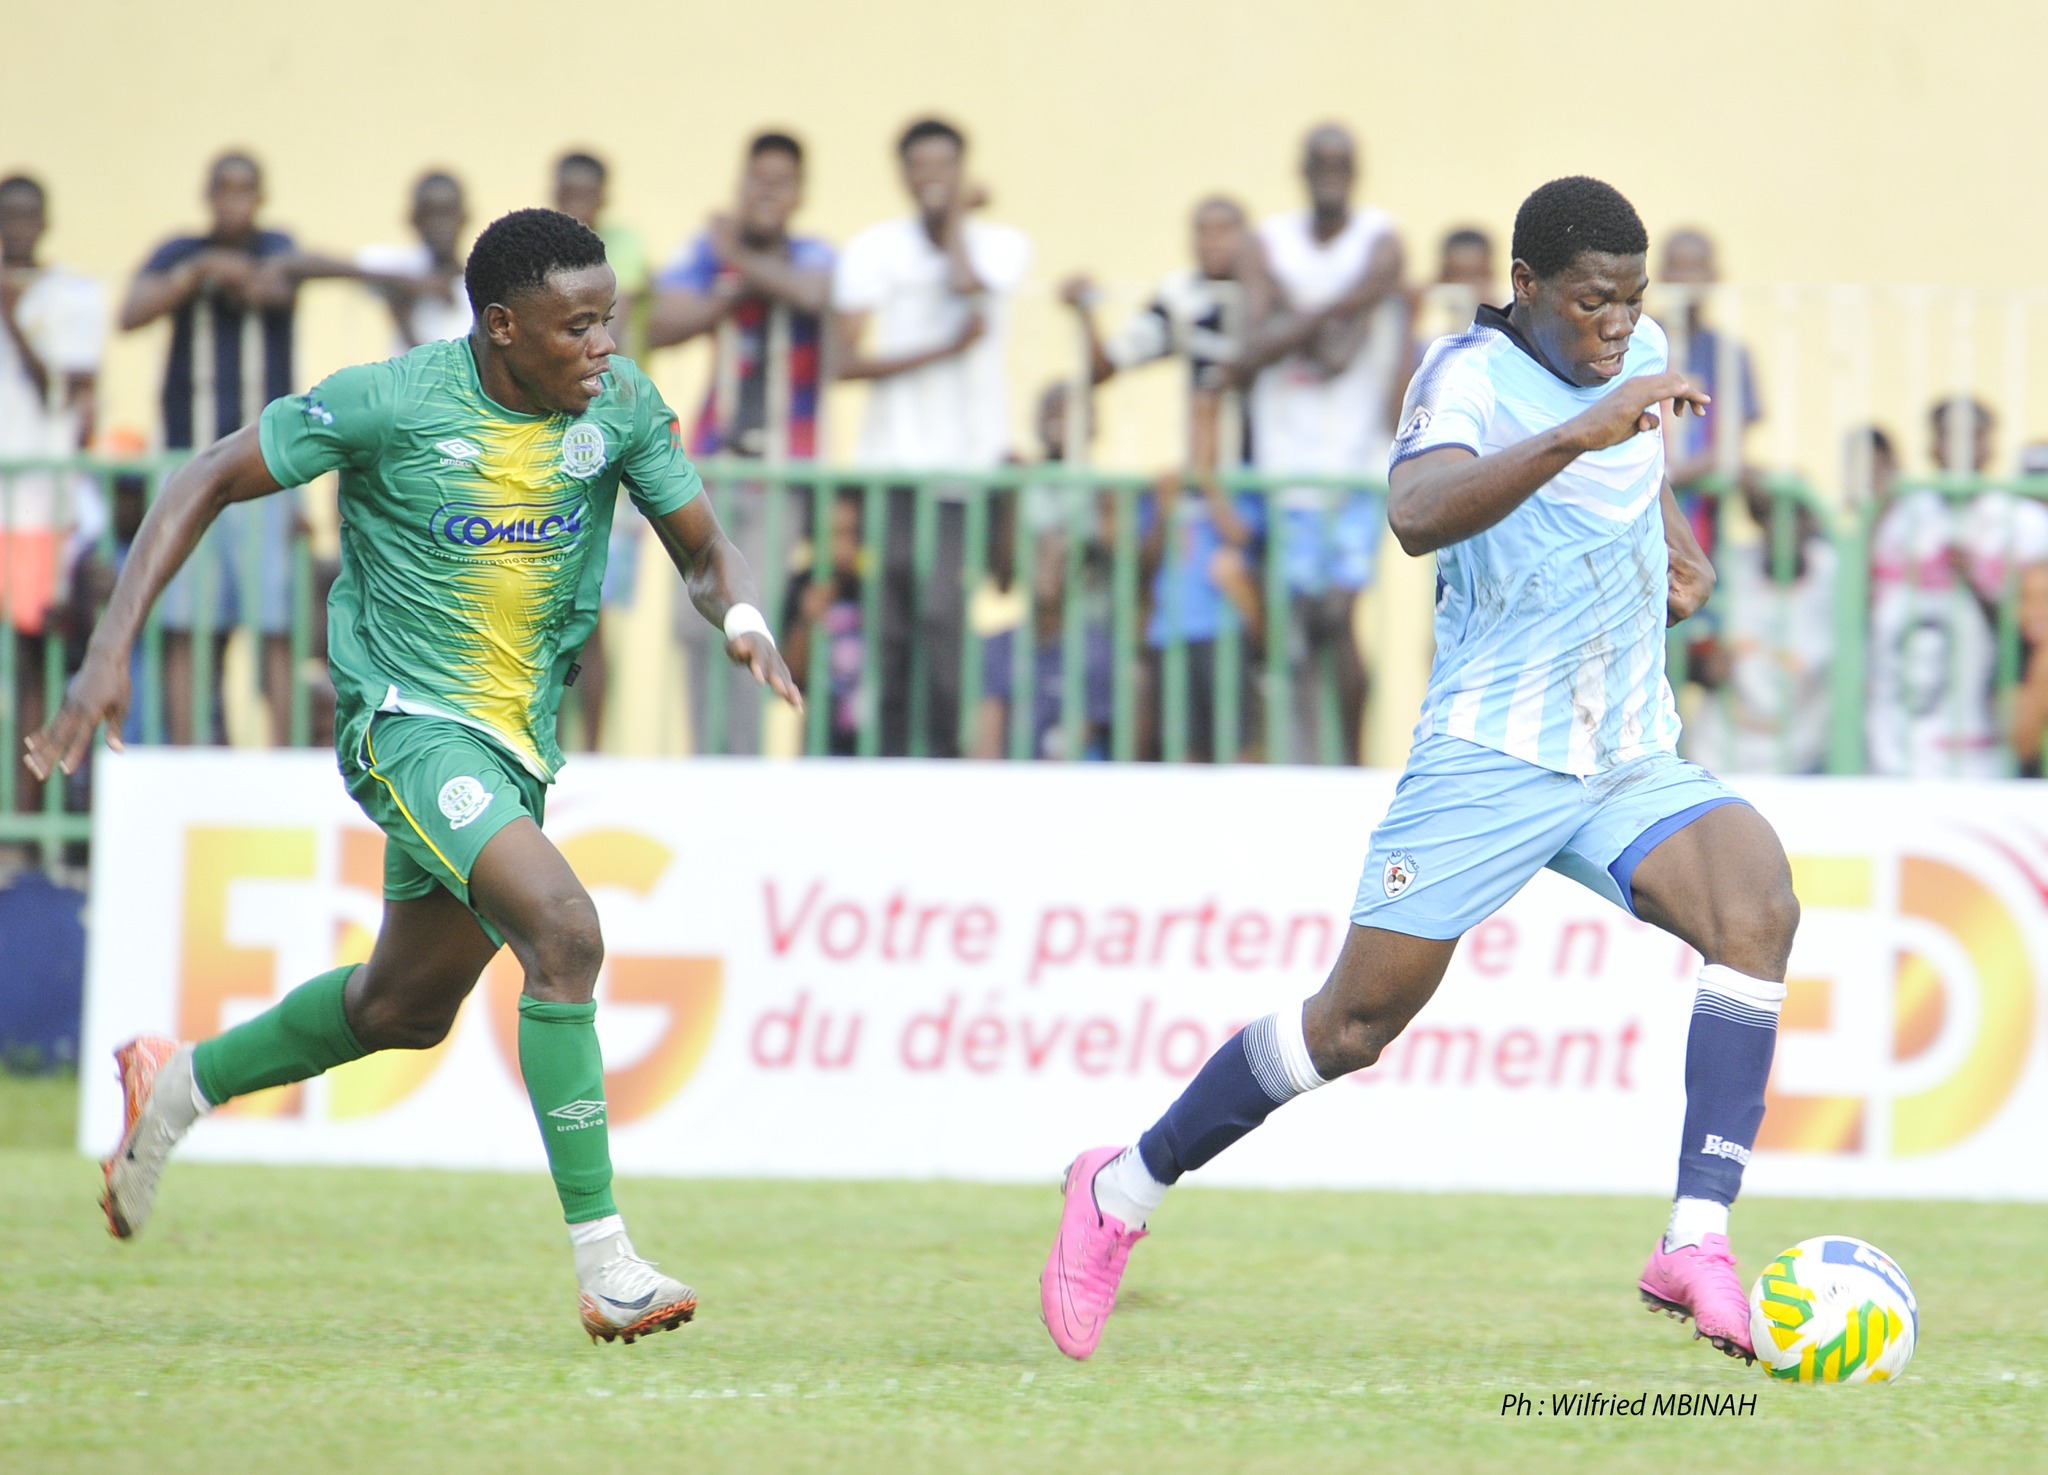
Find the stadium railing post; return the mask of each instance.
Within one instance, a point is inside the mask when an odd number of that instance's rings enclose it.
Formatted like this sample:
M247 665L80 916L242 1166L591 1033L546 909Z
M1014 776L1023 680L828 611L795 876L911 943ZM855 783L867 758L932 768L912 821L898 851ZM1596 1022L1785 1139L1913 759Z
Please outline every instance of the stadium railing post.
M1138 618L1137 486L1122 482L1112 491L1114 526L1111 573L1112 638L1112 716L1110 750L1113 760L1126 763L1136 758Z
M932 583L936 539L934 493L928 477L921 475L914 480L911 491L913 560L912 595L910 602L911 636L908 755L922 758L930 755L929 729L932 694L930 690L932 655L924 636L929 624L926 617L934 591Z
M1284 506L1270 485L1261 485L1255 490L1263 500L1266 536L1265 599L1266 606L1265 755L1268 763L1293 762L1293 697L1290 658L1290 612L1286 583L1286 547L1288 530Z
M806 703L805 753L810 756L826 756L830 745L831 685L829 631L816 629L809 632L808 668L803 680L815 699ZM821 478L811 483L811 588L826 588L835 577L832 565L831 546L833 511L833 488ZM784 495L779 486L774 495Z
M143 743L161 746L166 740L166 717L167 695L165 681L163 625L159 600L146 617L143 635L143 650L141 732ZM166 472L165 466L160 462L146 473L144 497L145 511L154 506L160 493Z
M1188 662L1182 539L1186 490L1181 479L1160 488L1160 505L1155 511L1163 531L1162 574L1164 634L1167 639L1162 652L1159 697L1161 758L1170 763L1185 762L1187 753L1188 697Z
M692 748L699 755L716 755L725 752L730 688L716 636L704 643L704 671L685 673L685 695L693 688L702 692L702 711L692 711ZM733 528L737 510L725 478L715 473L704 478L704 493L722 528ZM675 596L687 602L690 596L686 585ZM682 620L697 618L691 609L679 612Z
M1092 484L1084 483L1062 487L1061 502L1065 535L1063 550L1063 589L1060 669L1062 757L1072 762L1085 756L1087 718L1086 689L1088 591L1084 588L1086 547L1090 533L1089 518L1097 505L1097 494Z
M990 488L978 483L969 490L964 507L963 546L961 575L965 597L969 604L988 580L990 544ZM985 683L983 644L972 631L971 622L962 639L958 745L963 754L973 753L978 733L978 714ZM874 654L879 648L872 635L864 647L871 670L880 666ZM879 548L870 561L879 568ZM875 691L879 693L879 680L875 681Z
M1036 609L1036 574L1039 532L1034 519L1024 515L1022 506L1015 508L1011 573L1012 588L1017 594L1017 620L1010 647L1009 694L1006 752L1010 761L1025 761L1034 757L1035 687L1037 644Z
M1855 775L1865 771L1865 717L1869 700L1867 685L1867 654L1870 628L1869 575L1870 532L1878 510L1874 500L1866 499L1839 520L1834 541L1836 573L1832 651L1829 674L1829 728L1826 771L1838 775Z

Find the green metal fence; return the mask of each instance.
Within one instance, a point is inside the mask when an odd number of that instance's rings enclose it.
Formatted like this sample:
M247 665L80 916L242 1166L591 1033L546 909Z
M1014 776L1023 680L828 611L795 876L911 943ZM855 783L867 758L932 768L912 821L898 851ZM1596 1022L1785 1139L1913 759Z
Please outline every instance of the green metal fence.
M1348 753L1341 643L1304 648L1307 588L1294 555L1303 541L1335 549L1361 507L1383 527L1378 486L1325 478L1227 475L1209 487L1059 464L976 472L882 472L713 458L702 467L713 504L730 525L747 511L764 606L787 647L800 647L809 709L800 744L805 753L1041 755L1341 763ZM1744 766L1863 773L1871 704L1872 548L1881 515L1914 495L1975 507L1986 492L2010 493L2015 507L2048 499L2048 481L1948 478L1913 483L1883 504L1841 509L1795 477L1711 485L1724 581L1703 615L1670 635L1672 685L1700 678L1691 706L1721 704L1732 733L1744 719L1727 664L1809 640L1826 662L1818 685L1786 667L1776 700L1776 758ZM37 786L19 759L28 721L55 710L139 519L178 458L15 461L0 465L0 774L0 842L30 842L47 858L86 839L89 773ZM217 735L218 660L237 633L261 667L266 641L288 643L289 676L281 736L296 746L326 738L314 653L317 586L307 539L296 529L282 545L251 520L211 534L231 546L194 559L189 632L152 613L136 656L130 742ZM2007 555L1983 602L1994 654L1988 693L1951 679L1956 733L1981 725L1980 696L2002 717L2022 676L2021 559ZM743 698L743 674L706 681L694 722L700 751L762 751L759 729L729 742L728 705ZM791 590L803 578L844 591L837 631L803 631ZM278 557L291 560L289 631L265 630L253 589ZM1795 600L1816 546L1830 551L1833 577L1821 614ZM89 547L65 547L85 498L97 497L106 515ZM1221 503L1259 534L1236 552L1217 534ZM243 591L238 624L222 624L214 583L230 575ZM1823 705L1824 750L1802 755L1793 729ZM834 566L834 522L853 525L851 566ZM1426 638L1429 608L1380 610ZM1009 632L1000 670L991 661L990 609ZM20 587L52 588L56 606L39 619ZM1762 583L1728 578L1734 559L1760 562ZM932 642L950 608L957 650ZM1917 584L1908 584L1904 619L1911 629ZM1217 582L1228 565L1236 601ZM1750 649L1729 657L1739 628Z

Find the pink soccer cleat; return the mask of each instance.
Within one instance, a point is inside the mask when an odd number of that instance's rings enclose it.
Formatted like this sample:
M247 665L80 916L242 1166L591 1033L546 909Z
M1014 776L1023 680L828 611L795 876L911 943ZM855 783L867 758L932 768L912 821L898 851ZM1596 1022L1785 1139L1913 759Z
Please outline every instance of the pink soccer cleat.
M1755 1358L1750 1332L1750 1309L1726 1236L1712 1233L1705 1235L1702 1244L1665 1251L1661 1238L1639 1281L1640 1296L1650 1311L1662 1310L1679 1321L1692 1317L1696 1338L1705 1338L1725 1354L1753 1363Z
M1094 1352L1114 1302L1131 1248L1147 1231L1131 1231L1120 1221L1101 1213L1092 1188L1097 1173L1124 1150L1120 1145L1087 1150L1070 1164L1064 1182L1064 1207L1058 1233L1040 1279L1042 1317L1057 1347L1069 1357L1084 1361Z

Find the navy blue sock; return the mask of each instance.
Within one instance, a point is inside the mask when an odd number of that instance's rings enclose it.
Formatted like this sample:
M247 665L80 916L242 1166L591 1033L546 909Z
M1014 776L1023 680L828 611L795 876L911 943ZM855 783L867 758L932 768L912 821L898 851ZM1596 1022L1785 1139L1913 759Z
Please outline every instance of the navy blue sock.
M1783 984L1752 978L1721 965L1708 965L1701 974L1689 1031L1685 1070L1687 1099L1676 1196L1708 1199L1725 1205L1734 1202L1764 1113L1764 1096L1773 1057L1778 1014L1786 991Z
M1139 1138L1138 1148L1149 1174L1161 1184L1175 1183L1183 1173L1200 1167L1259 1125L1279 1105L1323 1083L1310 1061L1303 1035L1300 1005L1254 1022L1220 1046L1159 1121Z

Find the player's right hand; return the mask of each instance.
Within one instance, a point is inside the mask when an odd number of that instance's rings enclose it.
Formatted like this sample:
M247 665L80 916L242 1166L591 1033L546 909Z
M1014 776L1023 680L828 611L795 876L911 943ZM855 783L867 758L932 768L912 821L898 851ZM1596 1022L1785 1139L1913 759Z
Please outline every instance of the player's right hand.
M1581 452L1595 451L1618 445L1635 435L1656 430L1661 423L1655 407L1665 401L1672 401L1674 413L1683 414L1689 406L1695 413L1704 414L1712 398L1677 371L1627 379L1571 422Z
M39 781L47 780L56 769L68 776L75 772L102 721L106 726L109 746L118 751L122 746L120 735L133 696L126 654L118 661L90 656L68 685L60 711L40 730L25 739L25 762Z

